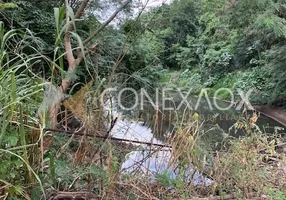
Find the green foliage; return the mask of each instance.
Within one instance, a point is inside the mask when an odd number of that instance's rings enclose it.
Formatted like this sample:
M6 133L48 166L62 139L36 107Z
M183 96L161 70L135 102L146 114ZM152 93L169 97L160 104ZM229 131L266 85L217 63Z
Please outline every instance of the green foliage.
M269 100L272 101L276 101L274 100L278 97L284 96L286 93L285 89L286 87L286 72L285 70L286 68L284 64L286 60L285 54L286 50L285 45L276 45L278 46L273 46L273 48L265 52L264 57L265 55L265 66L270 70L268 71L270 78L269 76L269 81L265 83L269 86L266 89L272 90L272 92L268 94L271 95Z
M283 200L286 199L286 192L284 191L280 191L276 189L269 189L269 190L268 194L272 197L271 198L279 200Z
M153 26L148 26L164 45L159 57L164 67L172 67L176 70L187 69L191 71L194 69L200 69L198 74L187 73L189 77L182 77L183 81L175 83L168 82L173 86L182 87L192 87L192 77L198 77L197 82L205 87L212 87L215 89L221 87L226 87L234 89L240 88L246 91L250 88L255 87L260 93L251 100L261 103L272 103L276 100L285 95L285 80L284 53L286 25L286 5L284 1L262 0L246 1L248 0L232 1L218 0L206 1L202 0L198 1L187 0L185 1L175 1L169 5L165 5L154 11L150 12L154 20ZM186 9L194 11L191 14L184 13ZM229 97L226 95L222 94L223 99ZM162 75L161 81L166 78ZM176 15L178 11L182 15ZM184 25L180 23L185 20Z
M163 69L161 64L160 55L163 51L163 44L161 40L156 37L152 32L148 32L146 31L143 36L142 31L134 33L136 26L134 28L132 25L132 30L129 30L128 34L126 37L127 43L124 49L124 55L121 65L120 63L121 68L116 71L119 73L118 79L122 82L123 80L124 86L131 86L136 89L140 89L140 87L144 86L147 88L151 88L155 86L157 81L162 73ZM124 26L124 29L130 28L130 23L136 23L128 21Z
M52 50L51 45L53 44L55 35L55 28L54 23L55 25L53 14L53 10L48 10L48 12L43 12L43 9L47 10L47 6L44 8L41 7L41 3L33 3L29 1L16 1L17 9L8 10L4 10L2 17L0 19L4 22L6 27L9 27L19 29L25 29L27 28L33 32L36 33L39 38L41 38L43 44L43 40L45 43L44 45L46 50Z
M5 9L10 9L13 8L11 9L16 8L18 7L16 4L12 3L4 3L0 2L0 10Z
M183 181L181 180L183 179L175 178L176 179L172 178L171 179L171 174L168 172L164 172L156 175L156 180L160 186L166 189L171 188L175 188L173 189L180 191L178 190L183 190L185 186Z
M198 8L196 1L184 0L179 1L175 1L170 5L165 5L159 8L155 9L150 13L148 13L148 18L153 21L146 23L147 30L151 30L151 33L161 40L161 44L163 44L164 51L160 52L160 59L163 66L171 68L180 68L176 60L175 54L177 51L177 47L181 45L185 47L187 35L196 35L198 28L198 22L197 18Z
M0 21L0 34L1 40L0 59L0 81L1 85L0 102L0 155L1 163L0 178L11 198L22 197L28 200L28 195L24 188L29 184L33 184L37 183L41 191L44 191L40 180L33 168L37 162L30 161L35 158L34 154L37 150L33 148L37 145L34 143L39 135L30 136L31 129L24 125L33 124L37 122L35 114L39 106L41 99L43 84L38 84L39 78L31 72L32 66L28 66L29 63L32 63L36 60L46 59L36 51L32 54L28 55L23 52L24 48L36 49L28 44L32 37L29 31L25 33L17 29L12 29L8 31L4 31L4 24ZM17 46L12 44L22 44Z

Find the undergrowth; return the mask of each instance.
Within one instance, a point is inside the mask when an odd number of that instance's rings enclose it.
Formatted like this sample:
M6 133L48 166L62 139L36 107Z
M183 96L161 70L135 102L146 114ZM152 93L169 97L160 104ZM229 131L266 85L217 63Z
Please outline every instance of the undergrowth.
M39 61L49 63L54 68L57 61L62 59L63 55L52 61L36 51L37 47L27 45L34 37L28 30L24 31L15 29L5 32L1 21L0 26L1 45L0 50L0 126L0 199L10 200L31 199L57 199L60 195L64 198L78 196L82 198L90 195L89 199L183 199L196 197L233 195L237 198L251 198L257 196L278 199L285 198L285 145L280 137L258 134L248 131L248 135L242 138L231 140L227 150L216 152L207 152L213 155L212 159L207 159L203 149L200 145L202 141L202 122L197 114L193 113L187 116L181 115L174 120L175 126L166 137L166 144L157 145L152 142L138 145L133 141L124 141L112 137L111 132L119 117L115 119L113 111L106 112L97 104L105 81L82 87L83 93L75 93L73 97L66 98L74 100L73 104L63 103L64 108L59 130L47 130L48 120L44 114L41 121L37 112L42 102L45 82L30 68ZM199 72L185 70L174 74L165 74L163 81L171 84L188 87L196 83L196 90L200 91ZM144 157L130 166L131 172L122 169L122 165L133 152L140 152ZM158 118L158 110L151 118L154 122L153 130L162 128L160 124L165 116ZM150 164L152 160L161 156L160 165L155 165L155 170L150 170ZM80 125L72 129L68 126L68 115ZM253 124L246 120L242 126L250 131ZM93 104L84 98L86 94L94 100ZM34 53L29 55L24 53L25 47ZM12 48L13 44L24 44ZM156 75L150 82L158 77ZM160 171L156 167L161 166Z

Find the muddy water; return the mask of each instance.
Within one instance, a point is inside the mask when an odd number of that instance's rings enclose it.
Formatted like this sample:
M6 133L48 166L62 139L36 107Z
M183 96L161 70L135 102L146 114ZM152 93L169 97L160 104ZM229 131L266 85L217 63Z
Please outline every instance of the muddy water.
M171 111L163 111L164 109L155 110L151 104L144 104L144 109L139 111L134 110L126 112L119 109L120 117L111 133L114 137L136 141L148 142L154 144L150 147L149 145L138 145L137 150L129 153L121 167L122 172L142 176L148 176L154 179L157 174L168 173L169 178L176 178L180 172L176 171L176 166L170 166L169 164L171 157L171 149L168 147L161 149L156 148L156 144L164 144L168 135L170 135L177 125L180 125L183 120L193 117L195 113L203 124L202 128L204 144L204 153L211 153L222 148L222 145L225 140L245 135L245 131L242 129L239 130L234 128L234 124L240 119L248 118L246 113L242 114L242 111L238 111L233 108L226 111L221 111L214 106L210 106L209 101L203 98L196 110L190 108L194 108L197 101L196 97L191 97L187 103L176 102L175 97L172 101L165 103L169 106L173 106L177 108L179 104L181 108ZM285 136L286 129L281 124L270 118L258 114L259 117L256 123L256 133L277 134ZM196 185L201 184L208 184L212 181L205 177L200 173L188 167L185 179L191 181ZM217 101L218 107L228 107L228 103ZM247 115L253 115L251 113Z

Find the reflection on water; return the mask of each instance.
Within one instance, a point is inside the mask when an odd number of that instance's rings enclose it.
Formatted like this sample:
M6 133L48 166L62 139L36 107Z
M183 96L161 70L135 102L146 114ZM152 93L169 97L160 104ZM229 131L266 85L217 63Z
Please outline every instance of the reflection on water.
M158 144L162 144L162 142L154 137L154 136L151 129L146 126L144 126L137 122L133 121L129 121L125 120L126 121L118 120L117 121L114 127L111 132L111 135L117 138L125 139L135 141L148 142Z
M128 173L133 175L137 174L144 175L149 175L152 182L157 174L167 173L171 179L175 179L179 177L180 173L178 169L174 166L168 167L168 164L171 158L171 153L167 148L164 152L164 150L156 151L150 154L150 151L146 150L140 151L134 151L130 153L126 156L127 160L123 163L121 168L123 173ZM186 168L185 171L186 177L185 175L184 180L189 182L192 181L195 186L200 185L209 185L213 181L205 177L200 173L194 169Z
M202 100L200 105L196 111L188 109L188 105L180 105L180 110L170 111L162 111L163 109L156 110L150 105L146 104L143 111L137 112L134 117L134 110L133 113L133 119L137 119L139 116L141 123L133 120L118 120L116 124L112 130L111 135L115 137L135 141L148 142L153 144L164 144L166 139L166 135L170 135L177 126L185 123L185 119L188 120L194 116L194 113L198 113L200 121L204 123L201 132L202 136L201 138L206 142L202 147L205 152L211 153L223 147L220 146L226 138L237 137L246 134L242 128L241 130L231 129L237 120L243 117L247 117L244 113L242 116L241 112L234 109L230 109L226 111L221 111L214 108L211 111L207 101ZM167 171L171 178L175 178L179 175L174 166L168 167L171 156L170 149L158 150L159 149L154 150L154 145L152 147L141 144L139 150L133 151L128 154L125 161L121 166L121 170L126 173L135 174L148 175L154 179L156 175ZM256 123L258 127L260 127L261 132L273 134L274 133L285 135L285 130L276 127L282 127L282 125L272 119L265 116L261 115ZM186 180L192 180L195 185L202 184L210 184L211 180L204 177L198 172L191 169L186 169L188 176L193 175L192 178L186 176ZM220 107L227 107L226 102L218 102ZM169 105L177 105L173 102L170 102ZM124 110L120 114L125 115Z
M155 179L156 175L164 173L168 173L170 178L173 179L178 178L179 173L175 165L168 166L171 158L171 149L167 147L160 149L153 147L157 144L163 144L163 142L155 137L151 128L134 121L126 121L118 120L111 133L113 137L125 139L135 141L145 142L149 142L153 144L152 148L149 146L140 144L139 150L133 151L126 155L126 159L123 163L120 170L124 173L133 174L131 175L139 174L142 176L146 176L148 175L151 181ZM187 177L185 177L185 180L192 181L194 185L204 184L206 185L212 182L210 179L206 178L197 171L190 168L186 168Z

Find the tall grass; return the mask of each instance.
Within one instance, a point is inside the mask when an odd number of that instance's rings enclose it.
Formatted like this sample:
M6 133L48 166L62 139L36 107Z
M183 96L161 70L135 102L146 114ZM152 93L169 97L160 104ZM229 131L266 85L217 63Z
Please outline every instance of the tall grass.
M13 29L5 32L4 25L1 21L0 24L0 113L0 197L19 199L32 199L27 191L36 185L43 191L44 191L41 181L39 177L37 168L39 160L38 141L41 138L38 119L36 115L37 108L41 102L43 91L43 83L40 83L40 79L33 72L31 68L33 64L37 61L46 59L38 52L34 51L34 53L29 55L25 54L24 49L34 50L38 47L29 46L30 41L33 37L30 31Z

